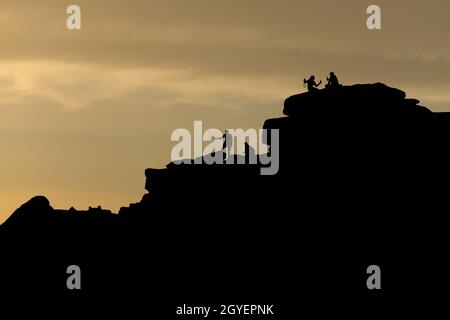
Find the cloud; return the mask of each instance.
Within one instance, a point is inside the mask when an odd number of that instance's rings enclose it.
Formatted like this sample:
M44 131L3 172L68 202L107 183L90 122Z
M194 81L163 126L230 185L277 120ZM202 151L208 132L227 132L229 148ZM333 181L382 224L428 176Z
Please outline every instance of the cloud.
M117 211L119 207L138 200L144 192L143 185L144 181L143 170L148 166L161 167L170 161L170 135L173 130L180 127L190 128L194 120L204 120L206 126L223 129L229 126L244 127L260 127L266 116L280 115L281 100L273 87L268 87L266 94L257 94L261 87L248 86L245 80L230 82L227 78L219 77L200 78L187 72L146 68L128 68L112 69L80 64L62 64L58 62L25 62L1 65L2 98L0 102L0 147L3 156L0 160L2 174L0 211L5 219L24 200L25 195L44 194L49 197L55 207L64 208L73 205L80 208L99 204Z
M171 130L191 126L193 120L204 120L206 126L222 129L260 127L264 119L281 115L283 98L302 90L301 79L314 73L322 80L330 70L336 72L344 84L382 81L405 90L409 96L436 110L450 110L450 44L448 40L447 14L450 9L449 1L378 1L382 9L383 31L371 32L365 28L366 4L355 0L345 2L284 0L276 1L247 0L209 1L158 1L78 0L82 10L82 31L68 31L65 27L67 2L56 0L26 1L17 0L0 2L0 113L0 139L1 157L0 210L6 216L30 195L47 194L56 207L103 205L115 210L131 201L137 201L143 192L143 169L149 166L162 167L169 159Z

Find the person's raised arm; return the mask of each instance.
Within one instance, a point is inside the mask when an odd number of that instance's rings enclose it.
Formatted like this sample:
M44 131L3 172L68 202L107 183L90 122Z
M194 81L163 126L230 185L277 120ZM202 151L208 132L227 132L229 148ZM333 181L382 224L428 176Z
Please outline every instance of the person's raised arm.
M213 138L213 141L217 139L224 139L227 137L224 135L220 137L214 137L216 136L211 137Z

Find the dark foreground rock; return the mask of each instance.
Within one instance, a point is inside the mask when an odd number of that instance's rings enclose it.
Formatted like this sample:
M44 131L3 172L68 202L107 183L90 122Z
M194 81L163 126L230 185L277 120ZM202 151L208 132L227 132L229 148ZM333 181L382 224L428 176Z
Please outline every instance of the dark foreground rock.
M85 212L54 210L45 198L39 197L22 206L0 228L0 265L1 294L20 301L40 299L70 303L75 301L80 308L104 303L108 307L158 310L174 318L177 303L274 303L286 314L294 310L299 318L308 311L330 314L361 308L367 310L427 304L430 300L439 303L444 296L440 290L446 286L448 229L447 219L450 201L450 156L448 144L450 137L450 115L445 113L434 113L419 105L417 100L407 99L402 91L380 84L343 87L336 90L302 94L286 99L284 112L288 117L266 120L264 128L280 130L280 170L276 176L260 176L260 165L168 165L165 169L146 169L147 191L140 202L123 208L118 215L97 208ZM66 289L66 267L72 264L81 266L83 288L79 292ZM371 291L366 288L367 267L373 264L380 266L382 273L382 291Z

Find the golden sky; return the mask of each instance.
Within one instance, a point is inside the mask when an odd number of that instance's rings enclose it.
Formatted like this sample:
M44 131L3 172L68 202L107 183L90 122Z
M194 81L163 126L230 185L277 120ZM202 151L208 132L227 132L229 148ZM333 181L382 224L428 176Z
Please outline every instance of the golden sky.
M47 196L55 208L84 208L100 205L116 212L120 206L139 201L144 193L144 168L161 167L170 161L170 133L177 128L192 128L193 120L202 120L208 128L259 128L265 119L281 115L284 98L303 90L300 80L313 73L322 80L333 70L344 84L378 82L401 88L434 111L450 111L450 52L449 1L370 1L236 0L161 0L157 1L143 0L14 1L0 0L0 223L30 197L40 194ZM366 7L371 4L380 5L382 14L382 31L369 31L366 27ZM82 31L69 31L66 27L66 8L72 4L80 5L82 13Z

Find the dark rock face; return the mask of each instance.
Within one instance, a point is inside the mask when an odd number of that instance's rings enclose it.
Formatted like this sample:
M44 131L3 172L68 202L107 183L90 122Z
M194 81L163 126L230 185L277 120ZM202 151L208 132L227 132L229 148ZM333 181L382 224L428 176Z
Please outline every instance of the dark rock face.
M91 301L118 299L123 305L164 307L188 301L223 303L227 301L282 303L285 311L296 306L292 301L302 301L302 311L333 312L335 306L346 309L349 301L360 307L387 307L404 299L423 302L437 297L448 263L444 254L448 237L446 218L450 199L450 150L447 146L450 136L450 115L430 112L413 99L405 99L405 92L380 84L352 86L297 95L286 99L284 112L287 117L266 120L263 128L280 130L280 170L276 176L260 176L260 165L169 165L163 169L145 170L147 192L140 202L121 209L118 216L98 208L85 212L53 210L45 198L37 196L19 209L0 228L0 241L2 294L31 300L37 295L71 302L74 298L82 307ZM78 263L83 271L84 287L80 292L67 291L65 267ZM368 291L366 268L373 263L382 267L382 292ZM28 266L38 264L32 277L25 276Z
M39 223L49 218L49 214L53 209L50 205L48 199L43 196L36 196L23 205L18 209L3 223L3 227L13 226L16 225L23 226L24 224L28 224L32 227L35 223Z

